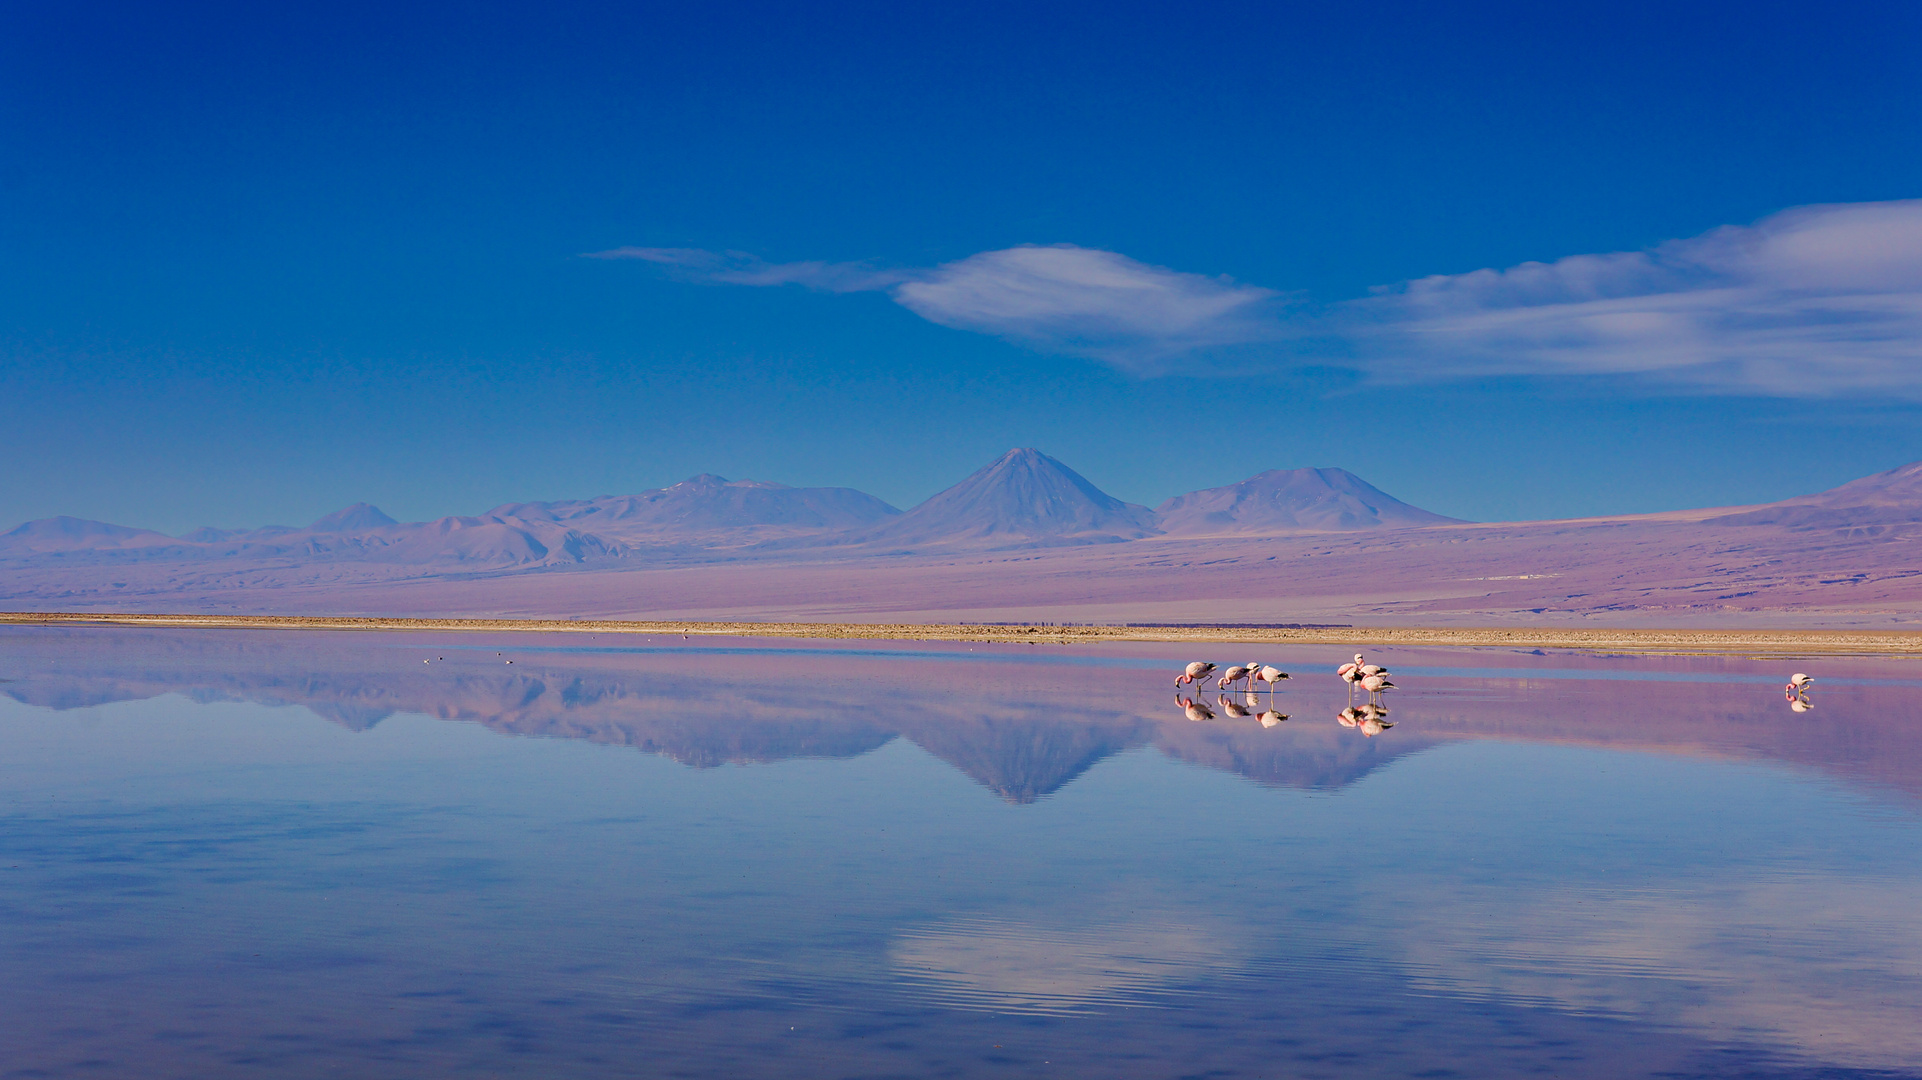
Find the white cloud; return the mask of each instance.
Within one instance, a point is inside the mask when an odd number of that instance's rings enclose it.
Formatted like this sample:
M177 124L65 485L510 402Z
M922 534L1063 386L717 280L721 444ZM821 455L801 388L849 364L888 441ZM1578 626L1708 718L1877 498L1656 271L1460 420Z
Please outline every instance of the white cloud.
M593 257L642 259L703 280L748 285L798 284L830 292L880 291L930 322L1010 339L1040 350L1091 356L1137 372L1161 372L1178 363L1205 367L1207 353L1234 347L1238 369L1291 367L1313 357L1387 380L1434 381L1492 375L1607 375L1724 392L1793 396L1880 395L1922 400L1922 200L1798 207L1745 227L1729 226L1643 251L1585 255L1408 281L1314 312L1270 289L1144 264L1117 253L1068 245L1031 245L986 252L928 269L889 270L862 263L770 263L740 252L622 247Z
M938 267L920 279L899 284L891 292L896 301L926 319L947 326L993 334L1046 349L1088 354L1133 366L1157 358L1215 346L1246 343L1279 337L1282 330L1275 291L1153 266L1110 252L1067 245L1028 246L982 253Z
M1800 208L1776 214L1750 227L1726 227L1642 252L1571 256L1557 261L1415 280L1339 308L1328 317L1353 342L1364 367L1408 378L1442 378L1493 374L1634 375L1717 390L1799 396L1883 391L1907 397L1922 396L1922 200Z

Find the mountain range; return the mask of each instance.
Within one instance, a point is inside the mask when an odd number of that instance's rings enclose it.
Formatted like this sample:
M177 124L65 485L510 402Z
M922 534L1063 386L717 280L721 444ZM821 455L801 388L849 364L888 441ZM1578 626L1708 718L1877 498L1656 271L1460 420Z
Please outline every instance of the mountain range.
M1115 499L1059 461L1035 449L1016 449L905 513L871 495L849 488L803 488L702 474L669 487L625 496L505 504L478 515L402 524L368 503L355 503L301 528L277 525L248 530L198 529L176 538L152 531L66 517L32 521L0 536L0 559L90 553L109 559L164 560L306 557L467 566L484 569L616 559L642 554L791 553L804 547L916 552L923 549L992 549L1129 541L1167 533L1263 535L1405 527L1456 521L1401 503L1341 469L1272 470L1236 485L1186 494L1156 510Z
M1113 498L1066 465L1034 449L1016 449L906 512L852 488L803 488L702 474L670 487L618 497L504 504L482 514L404 524L361 502L302 526L196 530L181 536L68 517L34 520L0 536L0 605L17 610L145 610L255 613L867 621L1295 622L1500 623L1516 621L1891 627L1922 619L1922 561L1908 557L1922 534L1922 462L1779 503L1561 521L1470 523L1400 502L1340 468L1270 470L1235 484L1179 495L1152 509Z

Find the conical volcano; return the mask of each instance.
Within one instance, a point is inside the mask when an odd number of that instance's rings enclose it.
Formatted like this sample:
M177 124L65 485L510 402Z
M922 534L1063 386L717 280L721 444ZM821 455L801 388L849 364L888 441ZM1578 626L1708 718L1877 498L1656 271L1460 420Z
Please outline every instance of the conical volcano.
M387 527L398 523L392 518L367 502L359 502L320 518L307 527L310 532L358 532Z
M1033 448L1019 448L877 529L862 535L861 540L900 546L960 545L989 547L1111 542L1155 535L1154 511L1110 497L1064 464Z

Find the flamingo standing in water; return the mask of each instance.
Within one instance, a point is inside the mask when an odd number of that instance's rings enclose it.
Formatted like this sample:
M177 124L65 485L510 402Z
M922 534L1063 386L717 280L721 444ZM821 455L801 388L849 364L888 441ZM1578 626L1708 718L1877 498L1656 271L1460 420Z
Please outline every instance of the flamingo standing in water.
M1182 676L1177 679L1177 689L1181 686L1202 681L1211 673L1215 671L1216 665L1212 663L1198 661L1189 663L1186 667Z
M1225 689L1231 684L1242 680L1248 677L1251 669L1243 665L1232 665L1222 672L1217 682L1218 687Z
M1792 711L1799 713L1808 711L1814 707L1808 697L1808 690L1815 680L1804 673L1795 673L1784 688L1786 700L1790 703Z
M1395 684L1388 680L1386 672L1382 671L1373 674L1369 674L1360 679L1359 685L1369 692L1371 701L1378 701L1381 694L1386 690L1396 688Z
M1272 689L1279 681L1288 679L1292 676L1271 665L1264 665L1250 675L1253 680L1267 683Z
M1340 666L1337 670L1337 674L1349 687L1350 700L1352 700L1355 685L1362 679L1361 669L1364 659L1362 654L1356 653L1352 662Z

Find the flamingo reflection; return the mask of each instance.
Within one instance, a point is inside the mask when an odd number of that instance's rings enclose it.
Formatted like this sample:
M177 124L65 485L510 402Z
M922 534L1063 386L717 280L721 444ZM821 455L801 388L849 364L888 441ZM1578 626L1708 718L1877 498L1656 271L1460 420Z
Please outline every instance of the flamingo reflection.
M1336 718L1341 726L1358 728L1366 737L1374 737L1395 725L1382 719L1389 713L1386 708L1373 703L1366 703L1358 706L1350 706L1340 711Z
M1186 699L1176 694L1175 703L1183 709L1185 715L1188 720L1198 722L1211 720L1215 718L1214 714L1205 703L1198 700Z

